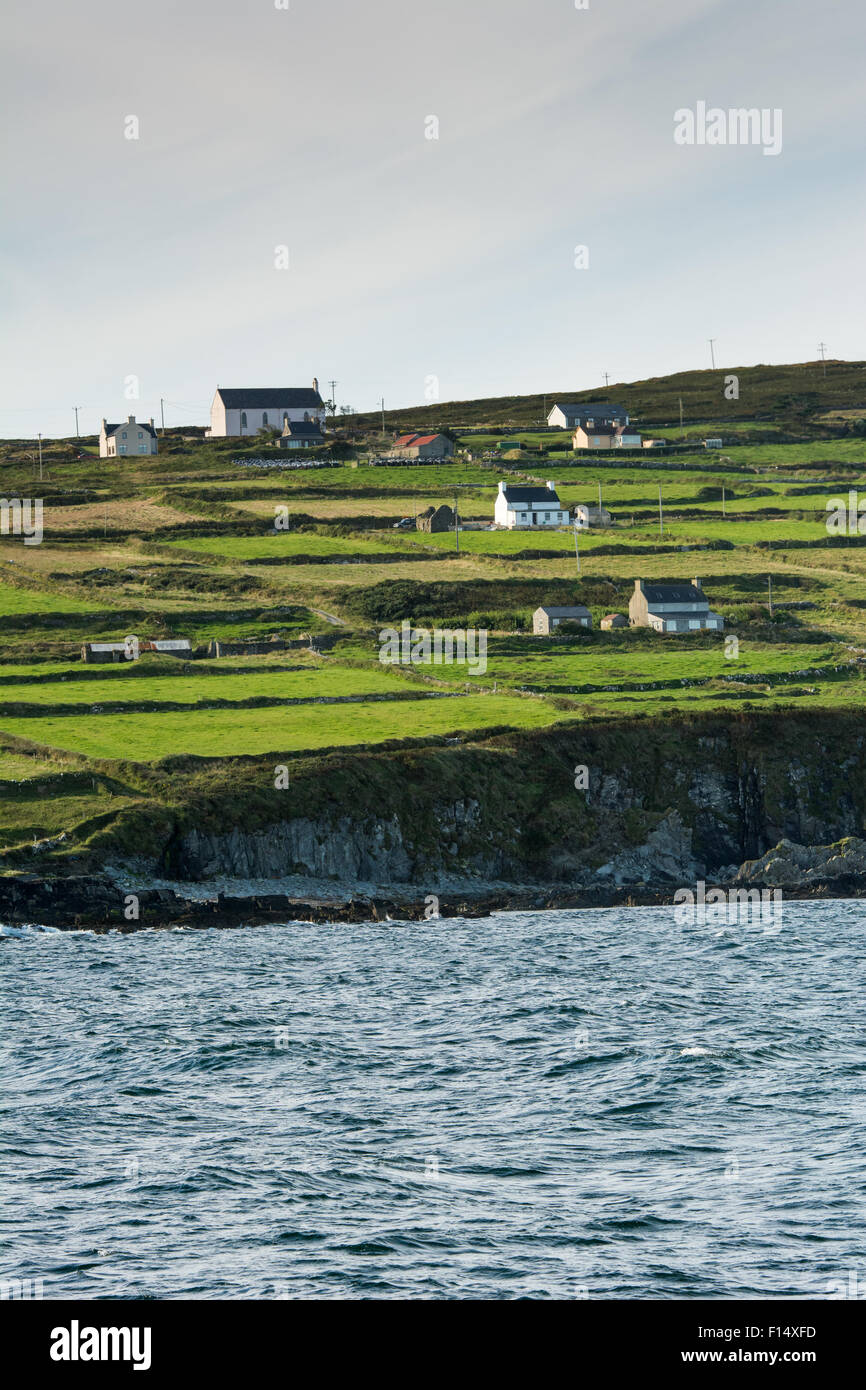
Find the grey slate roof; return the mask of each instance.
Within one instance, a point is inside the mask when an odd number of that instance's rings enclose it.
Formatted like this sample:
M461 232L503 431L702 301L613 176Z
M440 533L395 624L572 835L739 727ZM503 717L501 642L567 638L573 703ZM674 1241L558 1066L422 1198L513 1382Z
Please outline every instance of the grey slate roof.
M156 430L152 429L149 423L142 421L135 421L134 425L126 421L115 424L106 422L105 429L107 437L124 428L131 429L141 429L152 436L156 438Z
M582 617L590 615L590 611L585 605L575 605L573 606L541 606L538 611L545 613L549 617L559 618L576 617Z
M653 603L691 603L700 602L708 605L708 601L702 589L690 584L645 584L643 593L651 610Z
M284 427L283 432L284 436L288 435L292 437L305 438L313 437L320 439L325 438L317 421L288 421Z
M565 414L582 419L591 418L599 420L614 420L623 419L628 415L628 411L623 407L609 402L599 402L579 403L556 401L554 407L558 406Z
M545 487L519 487L505 486L504 495L509 504L516 503L544 502L559 508L560 504L557 493Z
M218 388L217 393L226 408L277 409L282 407L299 409L303 408L316 409L322 408L323 402L319 393L311 387L304 388Z

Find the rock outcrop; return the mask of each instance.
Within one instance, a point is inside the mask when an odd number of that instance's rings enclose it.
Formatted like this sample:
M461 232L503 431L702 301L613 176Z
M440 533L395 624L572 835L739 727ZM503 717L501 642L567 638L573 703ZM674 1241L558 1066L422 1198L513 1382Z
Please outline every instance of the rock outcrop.
M737 882L749 885L800 889L819 883L830 883L836 880L862 881L866 885L866 841L855 837L847 837L833 844L817 846L797 844L785 839L758 859L745 862L741 867L737 876Z

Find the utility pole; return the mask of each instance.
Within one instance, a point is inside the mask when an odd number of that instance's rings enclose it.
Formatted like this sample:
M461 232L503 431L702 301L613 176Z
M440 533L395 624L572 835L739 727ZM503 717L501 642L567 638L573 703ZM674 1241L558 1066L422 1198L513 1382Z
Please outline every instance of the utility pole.
M161 422L161 428L163 435L165 431L164 408L164 398L161 397L160 400Z
M610 374L606 371L601 374L604 376L606 390L609 384Z
M679 397L679 413L680 427L682 430L683 424L683 410L682 399L683 398Z
M331 393L332 415L336 415L336 385L339 383L335 380L332 380L328 383L331 389Z
M725 499L725 487L722 483L722 512L723 516L726 516Z
M768 574L768 598L769 614L771 618L773 615L772 582L772 576Z
M76 438L80 437L79 426L79 420L78 416L80 407L73 407L75 415L75 420Z
M457 494L455 494L454 499L455 531L455 540L456 550L459 554L459 525L458 502Z
M575 552L576 556L577 574L579 578L581 572L580 565L580 561L578 537L578 519L575 515L574 528Z
M662 493L661 484L659 484L659 533L660 537L663 536L663 514Z
M39 476L41 482L43 479L43 468L42 445L42 436L39 432L38 439L39 461Z
M600 480L598 482L598 499L599 513L602 509L602 486Z
M711 360L712 368L715 369L714 344L717 340L711 337L708 341L710 346Z
M381 412L382 416L382 435L384 440L385 432L385 421L384 417L385 405L384 397L382 397L380 401Z
M826 348L826 344L822 341L818 346L818 350L820 354L823 365L823 376L826 377L826 360L825 356Z

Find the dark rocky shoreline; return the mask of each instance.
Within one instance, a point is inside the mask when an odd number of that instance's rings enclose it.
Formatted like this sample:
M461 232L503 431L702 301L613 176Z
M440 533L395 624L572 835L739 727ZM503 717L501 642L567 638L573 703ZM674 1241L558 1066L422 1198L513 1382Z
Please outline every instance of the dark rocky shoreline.
M42 879L32 875L11 875L0 879L0 921L18 925L41 925L60 929L129 932L159 929L237 929L292 921L334 925L369 922L438 920L430 917L429 895L340 896L331 898L293 897L284 893L237 896L221 894L210 900L192 899L166 888L140 890L134 895L137 917L128 917L134 906L114 881L100 876L78 875ZM515 885L512 891L489 892L480 887L477 894L444 894L439 897L438 919L485 917L496 912L672 905L677 886L610 886L576 889L558 885L542 890ZM784 898L795 900L866 897L866 877L852 874L785 886ZM707 887L742 888L745 880L740 876L736 882L707 880Z

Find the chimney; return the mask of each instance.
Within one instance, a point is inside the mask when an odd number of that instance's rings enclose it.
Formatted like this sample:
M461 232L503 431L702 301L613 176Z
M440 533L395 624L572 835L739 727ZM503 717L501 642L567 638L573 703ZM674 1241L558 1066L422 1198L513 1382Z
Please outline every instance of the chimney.
M128 422L127 423L131 425L135 423L135 419L134 415L130 415L128 418Z
M152 433L154 429L154 418L151 416L149 422L150 426Z
M700 589L702 588L701 582L700 578L692 578L692 583L695 588Z
M554 491L556 490L556 485L554 481L548 480L546 483L547 490Z
M318 395L319 389L319 385L318 380L315 376L313 379L313 389Z
M641 579L635 579L635 592L643 592L644 586L644 581Z
M503 480L499 480L499 492L504 494L506 487L506 482Z

